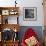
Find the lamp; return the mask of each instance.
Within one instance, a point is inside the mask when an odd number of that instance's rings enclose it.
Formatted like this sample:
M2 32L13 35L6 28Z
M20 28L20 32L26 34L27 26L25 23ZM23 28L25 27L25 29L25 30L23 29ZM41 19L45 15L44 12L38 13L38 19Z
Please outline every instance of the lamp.
M16 28L15 27L14 32L17 32Z
M17 3L16 1L18 0L15 0L15 8Z
M16 40L18 40L18 33L16 28L14 28L14 34L13 38L14 42Z

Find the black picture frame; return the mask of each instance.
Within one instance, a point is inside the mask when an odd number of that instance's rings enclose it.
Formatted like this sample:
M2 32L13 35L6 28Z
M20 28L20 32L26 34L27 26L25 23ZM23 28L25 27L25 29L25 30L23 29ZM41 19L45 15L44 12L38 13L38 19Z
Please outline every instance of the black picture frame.
M35 7L24 7L23 10L23 14L24 18L23 16L24 20L31 20L32 21L37 19L37 8Z

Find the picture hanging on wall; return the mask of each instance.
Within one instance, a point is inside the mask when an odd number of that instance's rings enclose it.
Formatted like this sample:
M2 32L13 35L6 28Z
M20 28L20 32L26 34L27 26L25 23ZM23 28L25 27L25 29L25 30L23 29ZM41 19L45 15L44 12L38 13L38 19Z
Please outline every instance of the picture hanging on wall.
M24 20L32 20L32 21L37 19L37 8L35 7L24 7L23 10Z

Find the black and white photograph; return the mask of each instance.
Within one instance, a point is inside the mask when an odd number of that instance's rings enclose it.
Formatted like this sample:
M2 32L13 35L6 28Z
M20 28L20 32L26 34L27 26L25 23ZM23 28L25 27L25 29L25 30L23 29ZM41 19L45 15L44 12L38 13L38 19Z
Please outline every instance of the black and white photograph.
M23 14L24 12L24 20L36 20L37 12L36 10L38 9L34 7L24 7L23 12L24 10Z

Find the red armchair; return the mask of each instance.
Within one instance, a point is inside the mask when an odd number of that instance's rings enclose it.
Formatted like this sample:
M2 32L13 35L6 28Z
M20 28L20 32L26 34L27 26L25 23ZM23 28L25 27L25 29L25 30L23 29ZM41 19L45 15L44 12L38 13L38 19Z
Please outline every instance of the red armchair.
M38 41L36 37L37 37L36 33L33 31L34 30L30 28L28 29L27 30L25 33L23 38L22 39L21 45L23 46L27 46L26 42L24 41L27 39L32 38L32 36L35 37L37 42L34 46L41 46L40 42ZM30 46L31 46L31 45L30 44Z

